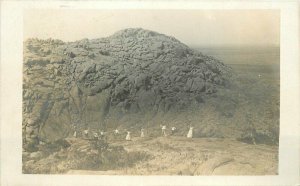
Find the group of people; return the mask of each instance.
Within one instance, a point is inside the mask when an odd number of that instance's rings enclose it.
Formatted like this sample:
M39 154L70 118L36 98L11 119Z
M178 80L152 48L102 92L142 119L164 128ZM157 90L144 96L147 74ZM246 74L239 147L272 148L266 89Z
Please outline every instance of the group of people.
M187 138L193 138L193 127L191 126L190 125L189 130L187 134ZM163 136L167 136L167 131L166 133L167 127L166 125L161 125L162 135ZM127 134L125 139L126 141L130 141L131 139L131 132L129 131L127 131ZM177 129L176 127L171 127L171 135L174 135ZM141 138L145 137L144 129L142 128L140 132L140 136ZM114 130L117 131L117 130L118 129Z
M91 136L90 136L92 133L92 138L96 140L97 139L105 139L106 136L104 131L95 132L90 132L90 129L88 128L82 131L82 136L87 139L90 139ZM167 136L167 126L165 125L160 125L162 132L162 136ZM187 134L187 138L193 138L193 128L191 125ZM127 134L125 138L126 141L130 141L132 140L131 133L130 131L126 130ZM141 128L140 133L140 137L143 138L145 137L145 129L143 128ZM171 134L169 135L173 135L176 133L177 129L175 126L171 127ZM117 136L121 134L119 130L117 129L116 128L113 132L115 136ZM73 137L77 138L78 136L76 128L76 126L74 126L74 132Z
M105 134L104 131L94 132L96 131L90 132L90 129L88 128L82 131L82 137L86 139L89 139L91 137L90 135L92 134L92 138L96 140L97 139L103 139L105 138ZM78 134L76 126L73 126L74 131L73 136L73 137L77 138L78 136Z
M192 138L193 136L193 127L191 126L190 125L189 130L187 136L187 138ZM167 127L166 125L161 125L162 132L162 136L167 136L167 135L166 131ZM174 135L177 129L177 128L173 126L172 128L171 126L171 135Z

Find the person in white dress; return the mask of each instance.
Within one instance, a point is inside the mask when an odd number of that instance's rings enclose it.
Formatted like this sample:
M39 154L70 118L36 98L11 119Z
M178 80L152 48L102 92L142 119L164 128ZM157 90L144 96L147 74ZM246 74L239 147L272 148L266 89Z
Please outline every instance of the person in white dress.
M74 124L74 128L73 126L74 130L73 137L76 138L77 138L77 129L75 125Z
M130 141L131 140L131 136L129 131L127 131L127 134L125 139L127 140L125 141Z
M163 125L162 128L162 136L166 136L166 125Z
M141 137L144 138L145 137L144 133L144 129L142 127L141 132Z
M187 138L193 138L193 127L190 127L189 131L187 135Z
M74 131L73 136L75 138L77 138L77 131Z

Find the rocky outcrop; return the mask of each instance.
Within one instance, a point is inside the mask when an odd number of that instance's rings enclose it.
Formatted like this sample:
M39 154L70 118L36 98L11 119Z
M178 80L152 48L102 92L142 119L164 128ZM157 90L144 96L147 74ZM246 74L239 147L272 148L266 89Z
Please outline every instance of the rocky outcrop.
M118 32L109 37L90 40L86 39L74 42L65 43L61 41L50 39L46 40L30 39L24 42L24 72L23 95L23 132L24 142L28 147L33 146L41 140L55 140L69 135L71 126L75 124L79 128L91 127L106 128L110 120L123 118L123 115L152 113L154 115L158 113L176 112L187 108L193 103L201 103L206 97L218 91L218 87L226 86L227 78L230 74L230 69L222 63L212 57L204 55L194 50L172 37L142 29L126 29Z

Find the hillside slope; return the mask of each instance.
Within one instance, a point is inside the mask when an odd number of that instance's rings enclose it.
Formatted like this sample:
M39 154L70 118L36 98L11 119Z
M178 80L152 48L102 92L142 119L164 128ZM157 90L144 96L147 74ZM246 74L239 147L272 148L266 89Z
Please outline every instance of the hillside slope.
M231 69L219 61L194 50L172 37L138 28L121 30L110 37L90 40L86 39L74 42L65 43L58 40L46 40L30 39L24 42L24 71L23 94L23 140L27 147L34 147L40 140L49 141L60 139L69 136L73 126L77 126L78 131L86 128L106 130L119 127L128 128L133 127L138 130L148 122L150 118L158 118L166 113L175 114L192 107L199 107L209 97L215 94L219 88L225 87L231 74ZM157 120L156 126L161 122Z
M56 152L52 152L49 156L46 151L39 151L39 156L27 153L23 158L23 173L55 174L60 173L66 174L113 175L183 175L187 176L208 175L274 175L278 174L278 148L274 146L262 145L251 145L239 142L231 139L203 138L188 139L183 137L173 137L143 138L136 138L132 141L117 140L113 140L107 151L100 152L87 141L77 138L70 138L66 140L71 144L66 148L58 148Z

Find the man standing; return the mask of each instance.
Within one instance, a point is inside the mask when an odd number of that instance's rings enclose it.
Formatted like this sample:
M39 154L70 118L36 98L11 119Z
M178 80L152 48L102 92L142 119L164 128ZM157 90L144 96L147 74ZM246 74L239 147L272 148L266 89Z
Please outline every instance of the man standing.
M105 139L105 135L103 131L100 131L100 139L103 140Z
M93 134L94 140L98 140L99 138L99 136L97 132L94 132Z
M175 135L174 134L176 130L176 127L172 127L171 130L171 135Z
M87 138L89 137L89 128L83 131L83 133L84 137Z
M119 134L119 130L117 129L115 129L114 132L115 135L118 135Z

